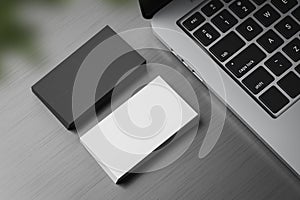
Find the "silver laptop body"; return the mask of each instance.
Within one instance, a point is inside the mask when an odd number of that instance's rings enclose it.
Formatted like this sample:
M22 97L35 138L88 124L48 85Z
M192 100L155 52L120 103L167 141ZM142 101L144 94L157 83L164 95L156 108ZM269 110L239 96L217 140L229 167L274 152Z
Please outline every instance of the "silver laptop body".
M173 0L156 13L151 20L152 29L157 38L175 54L189 69L193 71L200 81L204 82L214 94L224 101L229 108L287 165L299 178L300 172L300 102L298 100L300 95L292 100L286 93L290 103L278 112L276 116L272 116L272 114L260 104L243 88L237 82L226 70L222 69L217 61L196 41L179 25L198 9L201 12L200 8L211 2L204 0ZM264 62L270 58L270 54L266 53L266 57L254 68L245 75L251 74L258 66L264 65ZM288 69L285 74L292 72L300 76L296 71L294 66L299 65L299 62L292 62L293 66ZM257 9L244 19L250 16L254 19L253 14L262 7L257 5ZM241 49L230 57L227 61L232 59L244 49ZM238 32L237 34L245 41L246 45L244 48L249 45L249 41L245 40ZM245 20L235 17L238 21L237 26ZM225 37L226 33L219 32L220 38ZM221 87L219 81L223 81L225 90ZM221 9L229 9L223 1L225 6ZM271 4L271 1L266 1L265 4ZM267 31L265 27L262 25L263 31ZM259 95L267 90L267 86ZM299 31L295 37L299 38ZM275 82L279 79L274 76ZM281 91L277 84L275 87ZM284 15L290 15L290 11ZM212 15L210 19L216 15ZM212 47L213 43L208 47ZM295 8L299 6L299 1L298 4Z

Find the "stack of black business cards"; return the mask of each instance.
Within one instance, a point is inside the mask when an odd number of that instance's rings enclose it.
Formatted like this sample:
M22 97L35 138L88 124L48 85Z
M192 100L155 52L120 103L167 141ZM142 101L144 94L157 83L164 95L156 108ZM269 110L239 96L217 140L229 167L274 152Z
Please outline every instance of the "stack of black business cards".
M36 95L47 107L67 129L71 129L75 128L75 121L79 119L81 115L82 115L89 110L94 108L95 105L103 103L121 77L134 67L142 65L146 63L145 59L131 47L108 26L106 26L92 38L61 63L33 86L32 85L32 90ZM74 114L72 108L72 98L75 81L78 73L84 62L85 62L85 70L94 70L93 68L97 67L97 69L103 70L104 79L102 78L101 86L96 89L94 101L88 102L84 100L81 102L80 111ZM110 66L106 66L104 60L110 53L105 51L105 49L98 52L92 52L105 41L107 44L108 39L113 36L114 38L110 51L125 49L127 53L118 57L114 62L110 63ZM91 53L99 53L98 58L94 56L92 57L94 64L89 66L90 62L86 60ZM85 95L84 91L81 95Z

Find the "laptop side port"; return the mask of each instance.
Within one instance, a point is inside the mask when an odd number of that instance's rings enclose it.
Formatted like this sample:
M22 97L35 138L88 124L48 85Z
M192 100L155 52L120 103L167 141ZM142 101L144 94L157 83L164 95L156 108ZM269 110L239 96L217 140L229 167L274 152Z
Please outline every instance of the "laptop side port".
M204 82L200 75L196 72L190 64L182 58L171 48L170 49L170 50L174 56L178 58L176 59L179 59L192 73L202 82Z

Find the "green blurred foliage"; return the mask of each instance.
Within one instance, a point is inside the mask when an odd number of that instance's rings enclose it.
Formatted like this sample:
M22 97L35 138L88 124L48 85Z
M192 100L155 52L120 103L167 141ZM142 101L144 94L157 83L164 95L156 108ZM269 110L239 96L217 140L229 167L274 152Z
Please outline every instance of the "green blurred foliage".
M21 21L17 18L18 6L25 3L39 2L51 4L59 2L63 0L0 0L0 54L9 49L26 49L30 44L30 40L31 36L30 29L20 22Z
M20 19L17 17L20 6L24 5L37 3L39 4L43 3L49 6L61 6L61 3L67 2L71 4L72 0L0 0L0 68L2 63L1 60L2 55L7 51L13 50L15 51L19 51L23 54L28 55L33 55L34 50L33 46L34 46L33 38L34 40L34 27L29 27L22 23ZM117 5L123 5L133 1L131 0L103 0L110 4Z
M134 0L104 0L107 2L111 4L117 4L118 5L123 4L123 5L133 1Z

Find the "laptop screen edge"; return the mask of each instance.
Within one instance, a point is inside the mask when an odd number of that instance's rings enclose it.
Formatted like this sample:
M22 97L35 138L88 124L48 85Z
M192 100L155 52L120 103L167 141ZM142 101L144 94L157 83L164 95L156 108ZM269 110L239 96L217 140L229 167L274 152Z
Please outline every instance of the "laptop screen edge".
M161 9L173 0L155 0L157 1L151 0L139 0L140 9L143 17L146 19L152 19L155 14Z

